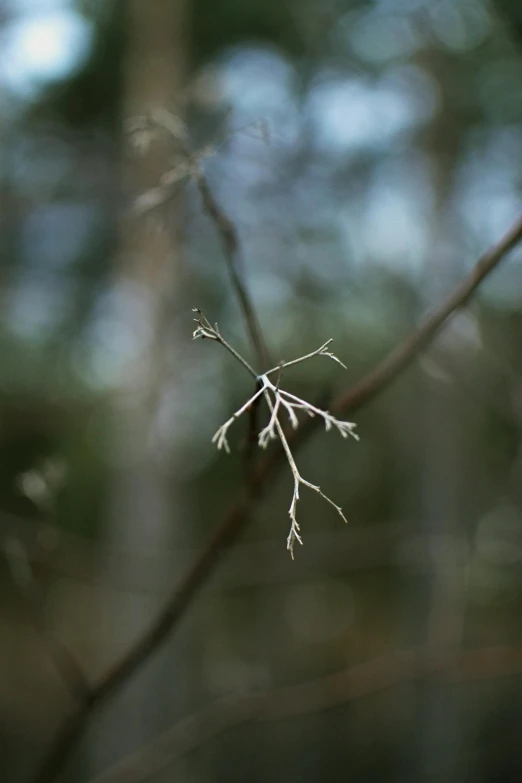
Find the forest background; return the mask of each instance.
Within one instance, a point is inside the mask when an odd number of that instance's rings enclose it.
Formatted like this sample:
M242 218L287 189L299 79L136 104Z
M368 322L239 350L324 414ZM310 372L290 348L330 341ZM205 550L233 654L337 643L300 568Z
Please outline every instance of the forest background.
M522 590L522 251L501 244L522 210L522 5L508 0L49 0L4 0L0 4L0 216L2 241L0 335L0 755L3 779L9 782L252 781L517 781L521 780ZM266 407L249 412L230 429L231 455L217 450L212 435L256 390L250 376L218 343L191 339L197 306L258 372L314 351L327 341L346 369L320 355L282 372L283 388L322 408L344 400L336 415L356 423L360 442L307 426L291 446L299 471L344 510L348 524L319 496L303 486L297 511L304 545L286 551L293 476L276 443L257 450L253 428L267 424ZM498 266L463 307L413 345L404 342L470 273L489 247ZM408 353L389 376L370 375L401 344ZM174 595L176 611L154 639L146 635ZM120 664L143 638L144 648L127 671Z

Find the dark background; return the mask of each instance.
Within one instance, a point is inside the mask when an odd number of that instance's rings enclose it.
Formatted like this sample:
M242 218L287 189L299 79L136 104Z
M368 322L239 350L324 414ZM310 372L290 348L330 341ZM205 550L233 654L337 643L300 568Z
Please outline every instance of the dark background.
M164 111L186 130L217 202L234 223L242 244L243 270L274 363L312 351L330 337L347 370L319 357L286 372L286 387L315 402L361 378L436 305L510 226L522 204L522 4L476 0L105 0L0 2L1 287L0 332L0 764L4 781L29 781L55 727L74 704L56 664L56 637L74 654L91 679L101 674L152 619L242 488L245 420L231 428L232 456L217 451L210 439L217 428L252 392L250 378L218 344L192 341L192 307L198 306L251 362L255 362L215 226L205 212L176 140L135 119ZM298 511L304 541L293 562L285 550L292 485L287 465L258 505L243 536L194 604L179 631L124 690L94 715L63 779L86 782L163 732L176 727L147 759L148 773L118 781L445 781L521 781L522 429L522 255L515 250L409 370L355 416L361 442L318 433L295 457L303 474L345 509L348 527L322 499L303 489ZM163 203L142 214L150 190Z

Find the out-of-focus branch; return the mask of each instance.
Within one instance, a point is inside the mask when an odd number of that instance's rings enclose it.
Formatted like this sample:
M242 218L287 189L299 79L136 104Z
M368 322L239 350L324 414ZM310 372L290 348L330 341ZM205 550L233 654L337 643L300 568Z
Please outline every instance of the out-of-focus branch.
M231 281L240 305L247 328L259 363L263 366L268 366L270 362L267 348L257 315L248 291L239 271L240 257L240 246L237 231L233 223L220 207L211 190L207 179L199 167L196 179L204 210L215 226L220 236Z
M331 406L334 411L350 412L367 403L375 396L415 359L425 346L429 343L452 314L466 304L485 278L522 239L522 215L500 241L482 255L470 273L450 294L445 300L424 319L418 329L414 331L398 346L372 371L359 382L337 397Z
M145 661L158 650L186 614L199 590L214 571L220 561L222 554L232 546L245 525L255 500L267 486L268 480L275 472L284 454L282 447L271 451L257 467L246 490L204 544L201 552L158 616L138 640L91 690L89 696L75 714L65 719L40 768L34 778L34 783L51 783L55 781L94 709L116 692L131 678ZM415 331L366 377L335 399L331 409L348 413L368 402L397 377L435 335L452 313L465 304L484 279L522 238L522 216L494 247L481 257L472 271L438 308L428 315L419 328ZM296 442L303 442L314 430L314 418L297 430Z
M200 195L204 212L215 226L221 242L231 282L241 308L246 328L259 364L264 367L270 364L268 351L256 311L240 270L242 260L237 229L216 200L200 162L209 154L213 154L214 150L211 144L198 152L192 148L186 127L176 115L163 109L154 111L150 118L133 118L131 129L142 134L149 124L161 128L173 137L183 159L169 172L164 172L160 185L141 195L135 207L135 214L143 214L164 204L171 199L180 181L189 178L195 181Z
M343 705L407 682L438 676L451 683L488 680L519 675L522 671L522 647L498 646L446 654L433 654L429 647L395 652L354 666L334 674L301 684L245 695L221 699L185 718L148 744L125 758L94 778L90 783L143 783L165 770L177 760L231 729L249 723L283 720L312 714Z

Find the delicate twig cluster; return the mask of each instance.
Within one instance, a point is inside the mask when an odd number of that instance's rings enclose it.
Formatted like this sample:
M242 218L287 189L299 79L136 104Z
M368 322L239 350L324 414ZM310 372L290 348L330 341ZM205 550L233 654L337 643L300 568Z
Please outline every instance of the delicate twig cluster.
M286 413L293 429L297 429L299 425L297 412L302 411L311 417L318 416L324 420L326 430L337 429L343 438L351 436L358 440L358 436L353 431L356 425L351 422L338 420L331 414L318 408L297 396L280 388L281 373L286 368L316 356L325 356L345 367L343 363L328 349L331 339L316 350L295 360L284 362L262 374L257 374L244 358L222 337L217 324L212 325L199 309L193 309L198 316L195 320L197 325L193 335L194 339L205 338L219 342L240 362L256 381L259 388L216 432L212 440L219 448L231 453L227 437L229 428L243 413L247 412L260 396L264 397L270 412L269 423L258 433L258 447L265 449L271 440L280 439L294 479L294 489L289 511L291 526L287 541L287 547L293 559L295 541L303 544L296 516L296 508L299 497L299 486L303 485L315 491L334 507L343 520L347 521L341 509L315 485L304 479L299 472L279 418L282 411ZM268 377L278 372L278 379L276 385Z

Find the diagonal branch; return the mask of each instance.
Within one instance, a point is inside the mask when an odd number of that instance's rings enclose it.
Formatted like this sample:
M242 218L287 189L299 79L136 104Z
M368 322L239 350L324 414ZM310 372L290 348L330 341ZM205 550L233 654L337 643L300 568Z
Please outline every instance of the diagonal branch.
M344 365L342 361L327 349L329 345L333 342L333 338L328 339L321 347L308 354L293 360L283 362L264 373L267 376L281 370L282 367L287 368L307 360L313 357L321 355L328 357L340 365L345 369L347 369L346 365Z
M190 607L198 592L219 564L222 554L230 549L246 524L254 502L266 488L269 480L274 474L284 453L282 447L269 453L257 467L246 490L204 544L201 552L158 616L138 640L106 674L93 687L81 707L71 716L66 717L59 729L56 737L34 778L34 783L54 783L82 733L93 711L126 684L145 661L154 654L176 628ZM337 397L331 407L334 411L351 412L365 404L391 383L437 333L451 314L466 303L484 279L522 239L522 216L497 244L481 257L472 271L438 308L428 315L421 325L379 365L356 385ZM309 419L307 423L297 431L300 442L310 436L318 419Z
M505 257L522 239L522 217L521 215L511 228L495 245L482 255L471 271L438 307L428 314L419 327L414 331L379 364L359 382L337 397L331 406L334 411L351 412L370 401L398 376L401 371L407 367L433 338L452 314L467 303L483 281Z
M314 714L384 692L398 686L436 676L453 685L465 682L487 681L516 676L522 674L522 648L518 646L497 646L451 652L434 653L429 647L424 647L392 652L323 677L295 685L222 698L189 715L142 747L92 779L89 783L144 783L163 773L179 759L193 752L231 729L248 724L278 721Z

